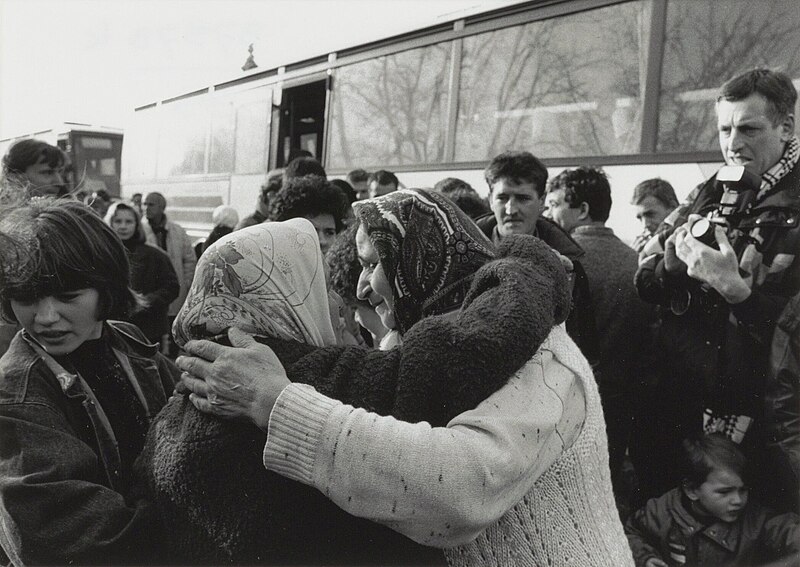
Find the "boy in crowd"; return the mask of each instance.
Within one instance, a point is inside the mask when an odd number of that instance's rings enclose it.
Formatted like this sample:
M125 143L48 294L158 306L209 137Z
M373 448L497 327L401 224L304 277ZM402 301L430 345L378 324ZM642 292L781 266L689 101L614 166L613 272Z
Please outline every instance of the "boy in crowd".
M651 500L628 520L625 529L637 567L667 567L671 565L710 566L752 566L774 561L770 565L797 565L800 558L800 517L793 513L779 514L748 498L748 488L745 484L747 461L736 444L719 432L683 441L685 470L681 486Z

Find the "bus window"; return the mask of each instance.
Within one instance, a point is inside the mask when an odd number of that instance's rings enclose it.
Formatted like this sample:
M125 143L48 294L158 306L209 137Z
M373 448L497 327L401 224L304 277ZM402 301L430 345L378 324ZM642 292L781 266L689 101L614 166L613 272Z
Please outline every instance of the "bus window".
M163 104L160 109L161 130L159 140L158 165L158 178L204 173L205 167L205 160L206 140L208 128L208 120L206 99L202 97Z
M242 104L237 108L235 142L236 146L235 157L235 173L240 174L263 173L267 170L267 164L269 131L271 119L271 90L265 89L263 93L264 98L255 101Z
M328 167L347 169L372 164L390 165L435 163L444 160L445 125L447 120L448 80L451 43L447 42L390 55L339 68L335 76L327 160Z
M748 0L733 0L723 3L713 0L670 0L667 5L666 39L663 58L659 120L658 150L670 152L718 151L714 102L720 85L740 72L759 66L779 69L793 78L796 85L800 85L800 61L796 54L800 52L800 11L796 0L777 0L755 3Z
M125 158L122 165L123 169L123 178L127 180L138 181L152 180L156 178L157 143L158 139L158 108L154 106L135 111L126 129L125 140Z
M640 146L644 86L643 77L648 43L649 1L622 4L541 21L464 38L456 136L456 161L480 161L488 159L508 148L525 148L542 158L637 153Z
M211 119L211 142L209 164L209 173L230 173L233 169L234 128L235 112L233 101L226 97L215 100L212 106Z
M293 150L300 149L308 151L317 159L322 161L322 157L319 153L322 147L324 128L326 90L325 79L283 90L282 95L278 158L278 166L282 168L289 160L290 155Z

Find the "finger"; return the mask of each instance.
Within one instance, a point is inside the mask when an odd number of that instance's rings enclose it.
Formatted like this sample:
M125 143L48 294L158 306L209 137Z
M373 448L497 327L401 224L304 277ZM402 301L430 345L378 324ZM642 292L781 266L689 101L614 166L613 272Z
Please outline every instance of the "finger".
M230 348L208 340L191 340L184 347L184 351L194 356L200 357L209 361L213 361L220 357L224 353L226 349Z
M204 381L193 376L188 373L184 372L181 377L181 382L187 391L196 394L207 397L212 388Z
M253 337L253 336L235 327L231 327L228 331L228 336L231 343L234 347L245 348L257 343Z
M196 394L190 394L189 399L194 406L200 411L207 414L215 414L215 406L210 403L207 399Z
M727 253L728 251L733 252L733 249L727 237L726 232L724 228L720 226L715 226L715 235L716 241L719 247L720 252Z
M192 356L179 356L176 360L176 364L180 370L187 372L201 379L209 379L213 377L213 363L206 360L205 359Z

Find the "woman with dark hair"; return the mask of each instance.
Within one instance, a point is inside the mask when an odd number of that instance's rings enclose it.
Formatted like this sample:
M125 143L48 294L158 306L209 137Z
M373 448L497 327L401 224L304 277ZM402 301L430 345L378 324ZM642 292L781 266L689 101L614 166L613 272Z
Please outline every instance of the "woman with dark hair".
M22 256L9 246L0 247L0 304L4 316L21 324L21 329L0 361L0 507L2 514L1 546L13 564L140 564L159 557L162 535L159 518L134 489L131 471L144 442L150 421L165 404L179 373L134 325L122 322L137 302L129 284L129 264L125 250L116 234L87 206L71 201L38 200L6 212L0 224L0 233L26 250Z
M346 196L342 191L334 186L323 177L316 175L307 175L300 177L285 178L283 185L270 201L269 221L282 221L300 217L306 218L315 226L322 253L326 253L336 234L344 228L344 219L349 208Z
M65 154L58 148L40 140L26 139L13 144L2 160L3 176L7 179L27 188L31 196L64 196L68 191L64 176L66 160Z
M169 333L167 313L169 305L180 293L180 285L168 255L158 248L146 244L139 214L135 207L121 201L112 204L106 214L105 221L114 231L122 242L128 255L131 270L130 275L130 287L141 296L141 300L130 314L128 320L137 325L151 343L161 343L163 336Z
M377 348L389 330L385 327L369 302L365 300L359 300L356 295L356 290L362 267L358 258L355 239L358 225L354 224L339 233L326 254L325 259L328 270L328 287L342 299L342 306L339 310L347 331L354 337L358 343Z

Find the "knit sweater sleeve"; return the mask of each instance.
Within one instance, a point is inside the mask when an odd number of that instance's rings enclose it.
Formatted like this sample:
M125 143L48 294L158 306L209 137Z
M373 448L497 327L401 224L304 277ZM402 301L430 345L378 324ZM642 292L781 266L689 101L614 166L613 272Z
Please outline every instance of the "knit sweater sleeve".
M458 415L444 427L432 427L426 422L412 424L358 409L322 395L307 385L291 384L280 395L271 416L264 458L265 467L293 479L315 487L350 514L382 523L420 543L431 546L448 547L471 541L528 494L536 480L575 438L583 422L583 394L574 374L544 350L528 362L505 386L471 410ZM571 426L563 417L568 414L575 418Z

